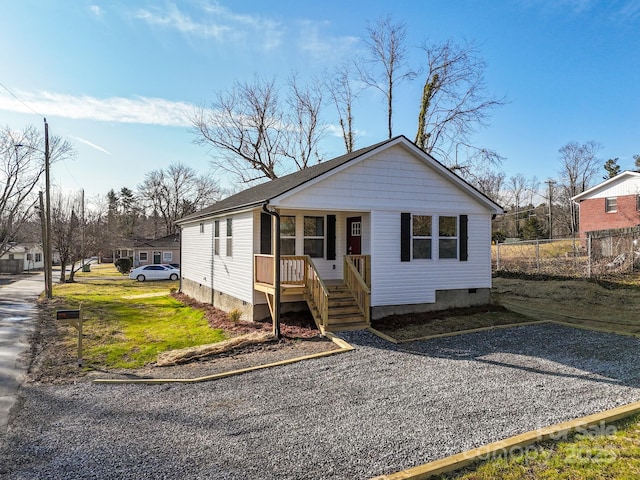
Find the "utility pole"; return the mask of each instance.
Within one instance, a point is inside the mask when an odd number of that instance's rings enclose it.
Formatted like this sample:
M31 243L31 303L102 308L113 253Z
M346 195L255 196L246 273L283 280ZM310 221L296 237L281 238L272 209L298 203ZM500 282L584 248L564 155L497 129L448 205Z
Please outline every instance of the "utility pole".
M81 255L82 259L81 262L82 266L82 270L84 273L85 259L85 224L86 226L85 219L85 193L83 188L81 191L81 213L82 219L81 242Z
M48 124L46 118L44 118L45 140L45 198L46 220L45 257L45 274L46 280L45 284L46 292L47 299L52 299L52 260L51 237L51 215L50 192L50 160L49 141Z
M39 193L39 212L41 223L42 234L43 244L43 256L44 254L43 263L45 266L45 274L44 278L45 282L45 292L48 293L49 289L48 283L48 279L46 273L47 258L46 251L47 234L46 227L46 215L44 206L43 193L41 190Z
M556 182L552 179L548 179L548 180L544 182L548 185L548 212L549 234L549 239L553 239L552 216L552 200L553 186Z

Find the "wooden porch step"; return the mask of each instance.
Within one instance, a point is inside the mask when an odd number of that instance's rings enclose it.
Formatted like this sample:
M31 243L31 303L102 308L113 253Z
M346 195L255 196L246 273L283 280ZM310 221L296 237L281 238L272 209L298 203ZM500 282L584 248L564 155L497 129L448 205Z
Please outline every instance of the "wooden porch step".
M364 330L370 327L370 323L362 322L360 323L333 324L326 326L323 330L326 332L334 332L347 331L360 330Z
M333 282L326 285L328 292L328 319L327 324L322 329L323 333L328 332L365 329L371 325L365 319L348 287L342 283ZM311 298L306 299L312 314L319 324L321 320L321 316Z
M360 309L354 302L349 304L336 306L332 307L330 304L329 309L329 317L336 316L342 316L357 315L362 316Z

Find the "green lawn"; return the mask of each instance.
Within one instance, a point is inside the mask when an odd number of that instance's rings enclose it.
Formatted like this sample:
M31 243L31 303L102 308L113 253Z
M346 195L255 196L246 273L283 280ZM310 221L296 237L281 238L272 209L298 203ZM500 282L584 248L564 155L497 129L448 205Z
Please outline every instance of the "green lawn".
M177 288L177 282L160 281L140 283L124 277L120 279L87 278L72 284L56 284L53 291L56 308L77 308L81 303L83 316L88 319L84 323L83 357L87 368L136 368L155 361L159 352L222 341L228 337L223 330L210 328L202 311L187 307L170 296L170 290ZM70 347L75 344L75 336L69 335L65 344Z

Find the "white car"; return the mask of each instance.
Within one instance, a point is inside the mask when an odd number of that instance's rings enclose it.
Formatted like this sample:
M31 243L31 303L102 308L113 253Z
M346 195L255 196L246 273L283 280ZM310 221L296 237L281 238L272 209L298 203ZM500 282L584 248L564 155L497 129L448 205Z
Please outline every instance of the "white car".
M153 264L138 267L132 270L129 275L129 278L142 282L146 280L178 280L180 273L180 269L169 265Z

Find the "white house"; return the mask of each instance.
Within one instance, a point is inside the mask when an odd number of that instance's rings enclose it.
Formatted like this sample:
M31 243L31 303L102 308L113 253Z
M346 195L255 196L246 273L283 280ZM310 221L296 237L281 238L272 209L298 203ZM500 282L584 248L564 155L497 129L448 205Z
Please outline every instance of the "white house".
M0 269L3 272L20 273L23 271L28 271L42 269L44 268L43 253L43 249L41 245L36 243L25 244L17 244L11 245L7 252L4 253L0 259L2 266Z
M404 137L400 136L248 189L178 221L181 231L181 292L226 310L240 309L245 319L262 319L273 313L275 264L272 248L278 214L280 220L280 269L282 310L309 306L322 330L360 328L389 314L433 310L488 303L491 284L491 216L502 212L502 208Z

